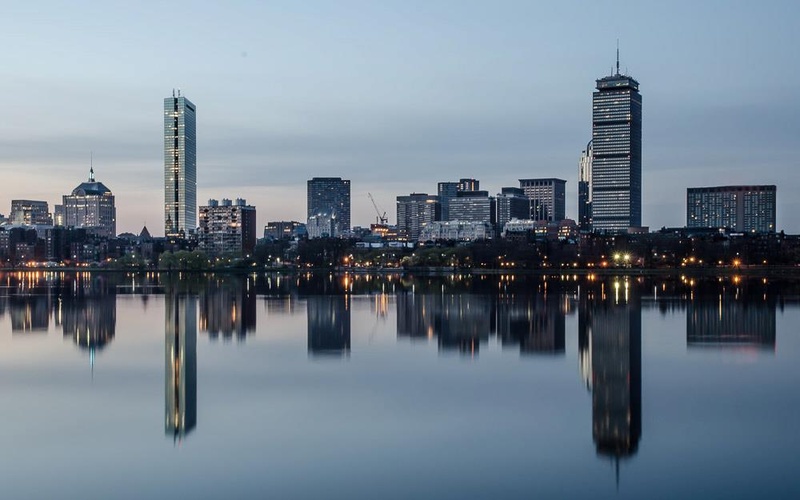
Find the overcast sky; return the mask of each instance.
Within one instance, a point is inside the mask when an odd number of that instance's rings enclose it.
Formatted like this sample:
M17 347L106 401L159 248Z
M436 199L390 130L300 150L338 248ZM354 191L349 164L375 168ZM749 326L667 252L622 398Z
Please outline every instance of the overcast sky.
M0 212L7 215L13 198L44 199L52 205L88 176L90 150L94 152L95 175L116 194L118 231L138 232L145 223L153 234L163 234L163 101L176 87L197 106L198 199L244 197L257 208L260 227L269 220L305 220L305 181L314 176L340 176L352 180L352 223L367 226L376 216L367 195L369 191L394 222L396 196L416 192L436 193L436 182L474 176L493 194L525 177L559 177L567 180L567 217L576 218L578 158L591 135L591 97L596 79L611 72L617 38L621 48L621 67L638 80L643 98L643 224L653 227L685 225L686 187L734 184L777 184L778 229L800 234L800 97L799 33L800 1L558 1L380 1L126 2L4 2L0 20Z

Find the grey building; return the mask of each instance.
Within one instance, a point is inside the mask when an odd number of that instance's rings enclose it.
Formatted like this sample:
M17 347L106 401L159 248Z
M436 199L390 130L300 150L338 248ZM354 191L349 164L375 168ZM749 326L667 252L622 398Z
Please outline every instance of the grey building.
M68 195L62 196L63 225L67 227L84 228L95 234L112 238L116 236L116 217L115 198L110 189L102 183L95 180L93 168L91 167L88 181L80 184Z
M578 199L578 224L581 231L592 231L592 205L591 188L592 184L591 180L592 162L592 142L591 139L582 153L579 164Z
M641 157L642 97L638 91L639 83L631 77L619 73L619 62L617 57L617 74L596 80L596 91L593 95L592 160L591 188L592 224L594 230L612 232L626 231L630 227L640 227L642 212L642 172Z
M350 180L344 180L339 177L315 177L307 181L307 217L312 217L321 214L327 214L331 217L336 219L341 232L349 233L351 226L351 212L350 199L351 195Z
M195 232L197 224L196 181L196 107L188 99L173 91L173 96L164 99L164 186L165 208L165 236L183 236Z
M214 199L209 199L208 205L199 207L200 225L198 235L198 241L200 248L210 256L219 256L227 254L240 256L251 253L255 247L256 237L256 208L247 204L245 199L236 199L235 203L228 199L223 199L221 203Z
M305 233L305 224L297 221L270 221L264 228L264 238L275 240L282 239L291 239Z
M736 231L747 232L776 232L776 185L754 185L752 186L728 186L687 188L687 228L728 228Z
M496 209L494 198L489 196L487 191L459 191L457 197L450 200L450 221L475 222L487 222L492 224L496 224Z
M53 221L49 211L49 207L47 201L27 200L12 200L11 205L11 210L9 215L9 219L12 224L21 225L52 225Z
M497 226L498 231L502 231L505 224L512 219L528 219L530 216L530 200L526 197L523 188L507 187L503 187L500 193L495 197Z
M530 201L530 214L529 218L533 220L544 220L550 222L557 222L565 219L565 191L566 181L561 179L553 178L534 178L532 179L519 179L520 187Z
M410 241L416 241L425 227L432 222L440 220L441 216L441 207L438 196L421 193L413 193L408 196L397 196L397 229L399 237Z

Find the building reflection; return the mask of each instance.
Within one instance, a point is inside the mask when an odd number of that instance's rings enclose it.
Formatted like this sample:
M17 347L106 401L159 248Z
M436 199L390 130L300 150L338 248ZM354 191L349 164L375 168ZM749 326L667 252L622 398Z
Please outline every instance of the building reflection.
M437 339L440 350L458 350L466 354L476 354L479 350L480 344L487 341L492 333L496 331L496 309L492 295L475 295L464 293L429 293L398 292L396 299L397 305L397 329L398 337Z
M578 345L579 369L581 377L587 389L591 391L592 385L592 301L594 298L594 293L590 288L582 290L579 287L578 294Z
M628 283L621 284L616 282L608 297L595 302L590 314L584 317L591 351L593 437L598 454L613 458L618 462L620 458L630 457L636 453L641 433L641 302L637 293L628 289Z
M116 287L101 279L76 281L69 293L62 293L56 317L61 324L64 337L71 337L76 345L83 349L88 349L93 355L95 351L103 348L114 339L116 326Z
M43 333L47 331L49 327L50 313L50 296L45 294L32 294L30 295L14 295L9 298L9 309L12 333L32 333L39 332Z
M165 430L167 435L171 435L178 442L195 428L197 416L197 356L196 352L197 334L197 298L169 288L165 293Z
M349 295L313 295L307 297L306 302L307 311L308 351L312 354L345 355L350 353L351 342L351 322L350 299Z
M686 339L688 347L723 347L728 346L774 349L776 344L776 303L772 300L741 300L737 300L729 294L719 294L717 301L712 298L697 299L689 303L686 315Z
M497 314L498 334L504 346L518 345L521 353L526 354L565 354L565 310L561 307L562 303L559 299L559 295L551 293L534 295L501 295L498 299Z
M200 331L207 332L210 338L215 339L221 336L226 339L230 339L234 337L238 340L243 340L256 329L256 294L248 278L230 277L224 277L210 282L204 287L200 289Z

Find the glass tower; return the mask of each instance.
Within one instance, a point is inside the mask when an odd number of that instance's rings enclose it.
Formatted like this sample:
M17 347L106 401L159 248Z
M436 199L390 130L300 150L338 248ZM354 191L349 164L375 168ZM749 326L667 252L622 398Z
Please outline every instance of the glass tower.
M165 236L184 236L196 230L196 135L195 120L196 108L188 99L173 91L173 96L164 99L164 158Z
M642 98L638 90L639 83L631 77L619 73L619 62L617 57L617 71L615 75L604 77L596 81L596 91L593 95L593 119L591 181L591 194L592 226L594 230L613 232L624 231L628 228L641 226L641 146Z

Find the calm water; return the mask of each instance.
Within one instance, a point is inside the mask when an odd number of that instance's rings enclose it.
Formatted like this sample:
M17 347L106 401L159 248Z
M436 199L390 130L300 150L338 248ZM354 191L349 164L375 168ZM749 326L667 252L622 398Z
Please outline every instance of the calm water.
M0 273L0 498L454 498L592 497L605 498L800 498L800 286L758 279L524 278L433 278L345 276L221 276L187 277Z

